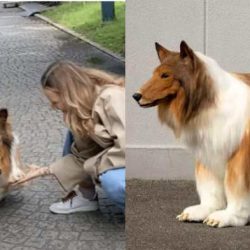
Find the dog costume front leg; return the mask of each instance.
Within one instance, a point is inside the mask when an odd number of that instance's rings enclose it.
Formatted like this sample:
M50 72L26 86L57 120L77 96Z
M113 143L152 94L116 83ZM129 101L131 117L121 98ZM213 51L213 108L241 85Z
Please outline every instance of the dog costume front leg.
M250 137L248 131L243 139L241 144L238 150L236 151L228 162L226 171L225 180L225 189L227 201L227 205L226 209L217 211L209 215L205 222L207 224L210 226L220 227L235 226L241 226L246 225L249 219L250 213Z
M224 208L226 206L224 190L223 179L219 177L210 169L199 163L197 163L195 172L196 178L196 185L197 191L199 195L200 200L200 204L191 206L185 208L181 214L177 216L177 219L181 221L202 221L207 218L207 216L216 210Z
M17 136L14 134L13 133L14 139L12 144L11 153L11 172L9 177L9 181L12 182L17 181L20 179L25 177L24 165L21 159L19 144L19 140Z

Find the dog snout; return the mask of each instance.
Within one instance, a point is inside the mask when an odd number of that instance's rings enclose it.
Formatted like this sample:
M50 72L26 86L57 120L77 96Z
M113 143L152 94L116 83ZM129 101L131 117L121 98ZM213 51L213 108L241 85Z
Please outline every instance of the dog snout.
M142 96L140 93L135 93L134 95L133 93L133 98L138 102L139 102Z

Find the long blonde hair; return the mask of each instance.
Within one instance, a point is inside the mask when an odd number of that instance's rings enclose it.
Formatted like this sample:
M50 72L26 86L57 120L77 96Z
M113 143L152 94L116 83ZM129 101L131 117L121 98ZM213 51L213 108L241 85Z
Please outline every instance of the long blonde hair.
M111 84L119 86L124 86L124 81L123 77L119 77L100 70L90 68L86 68L79 66L72 62L68 61L58 61L49 66L42 76L41 83L44 90L47 89L57 92L64 103L67 111L65 117L65 121L67 125L75 135L77 135L81 137L85 135L93 132L94 123L91 116L94 103L98 95L97 86L103 86L107 84Z

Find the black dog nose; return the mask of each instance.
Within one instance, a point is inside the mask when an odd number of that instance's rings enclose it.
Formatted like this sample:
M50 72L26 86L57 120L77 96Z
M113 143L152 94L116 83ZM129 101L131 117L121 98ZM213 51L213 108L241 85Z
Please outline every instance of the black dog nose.
M133 97L137 102L141 99L142 95L140 93L136 93L132 95L134 96Z

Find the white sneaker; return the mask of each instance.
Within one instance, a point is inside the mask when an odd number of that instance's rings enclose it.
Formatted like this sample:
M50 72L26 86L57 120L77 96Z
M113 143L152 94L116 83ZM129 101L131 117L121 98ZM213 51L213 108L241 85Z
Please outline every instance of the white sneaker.
M72 191L64 198L63 198L61 202L58 202L51 205L50 208L49 208L52 213L63 214L68 214L77 212L81 212L94 211L98 210L98 204L97 200L89 200L85 198L80 194L78 194L74 191Z

